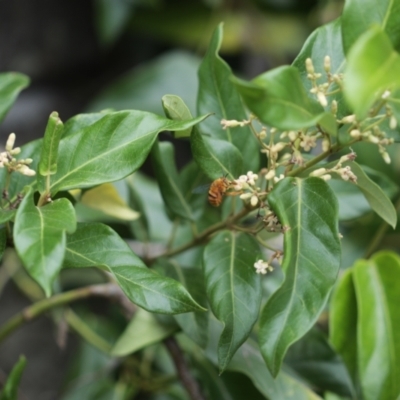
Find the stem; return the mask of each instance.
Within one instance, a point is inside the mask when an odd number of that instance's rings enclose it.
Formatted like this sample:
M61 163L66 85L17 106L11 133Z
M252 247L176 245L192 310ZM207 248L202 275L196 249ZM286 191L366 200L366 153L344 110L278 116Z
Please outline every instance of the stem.
M190 372L189 368L184 358L183 353L181 349L176 341L173 337L171 337L164 340L164 343L174 363L179 377L189 396L191 400L205 400L205 399L200 391L200 388L197 382L193 377Z
M46 299L41 300L25 308L5 322L0 328L0 343L10 334L24 323L32 320L49 310L53 308L92 296L113 297L120 298L122 293L120 288L114 284L99 284L85 287L58 294Z

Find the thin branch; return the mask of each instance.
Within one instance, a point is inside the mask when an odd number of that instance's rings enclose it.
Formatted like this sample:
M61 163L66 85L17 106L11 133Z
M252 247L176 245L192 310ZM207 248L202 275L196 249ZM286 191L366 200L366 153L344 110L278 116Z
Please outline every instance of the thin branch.
M205 398L202 394L199 386L197 381L193 377L187 364L182 351L175 339L176 338L170 337L166 339L165 338L164 343L174 363L179 377L189 396L191 400L205 400Z
M55 295L49 298L38 301L27 307L12 317L0 327L0 343L10 334L24 323L32 320L49 310L56 307L71 303L75 301L93 296L107 297L117 299L124 307L126 311L133 312L134 305L127 300L126 297L118 286L112 283L88 286Z

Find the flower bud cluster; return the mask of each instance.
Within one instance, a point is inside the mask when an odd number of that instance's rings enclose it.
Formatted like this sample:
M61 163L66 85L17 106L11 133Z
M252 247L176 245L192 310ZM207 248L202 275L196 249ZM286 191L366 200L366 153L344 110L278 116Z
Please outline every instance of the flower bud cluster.
M350 166L343 167L342 164L348 161L353 161L356 157L356 153L352 152L348 154L341 157L338 162L334 167L330 169L324 168L319 168L310 173L310 176L318 177L327 181L331 179L333 173L338 174L343 180L352 182L353 183L357 183L357 177L352 171Z
M326 82L319 84L316 81L322 77L322 73L316 72L311 58L307 58L305 62L306 69L307 73L307 78L312 82L312 87L310 90L311 93L316 95L317 100L323 107L327 107L328 105L327 95L329 95L328 91L331 85L334 83L338 84L341 88L343 78L343 74L331 74L331 61L330 56L325 56L323 64L323 67L326 74L327 80ZM331 105L333 114L336 115L337 109L337 103Z
M222 119L220 122L222 126L222 130L223 129L238 127L243 127L251 123L251 121L249 120L238 121L236 120L230 120Z
M6 167L10 173L11 172L15 171L27 176L33 176L37 173L32 169L28 166L34 161L30 158L17 160L14 156L19 154L22 150L18 147L14 147L16 137L15 133L11 133L8 138L5 147L5 151L0 153L0 168Z
M259 194L260 188L256 186L256 182L259 176L251 171L248 171L246 175L242 175L234 181L233 190L244 192L240 196L241 200L246 200L250 199L251 206L255 207L259 202Z

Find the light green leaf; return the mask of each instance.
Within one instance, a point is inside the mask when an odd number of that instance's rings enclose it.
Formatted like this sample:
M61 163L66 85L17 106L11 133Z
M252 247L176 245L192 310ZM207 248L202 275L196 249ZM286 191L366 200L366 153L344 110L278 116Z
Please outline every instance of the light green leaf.
M158 181L161 193L166 206L175 216L179 216L186 219L193 220L192 210L184 197L175 163L174 147L170 142L160 142L156 141L153 146L151 156L152 154L153 170Z
M34 280L42 287L45 292L46 296L50 296L52 289L52 283L59 273L61 269L65 251L66 241L66 232L72 233L76 228L76 221L75 212L73 207L69 200L62 198L54 201L42 207L36 207L33 201L33 192L31 189L23 199L16 213L14 229L13 231L15 247L25 267Z
M14 103L20 91L27 87L30 81L26 75L20 73L12 72L8 72L4 73L0 73L0 122L4 119L9 110Z
M397 254L388 252L377 253L370 261L360 261L355 264L353 272L358 309L357 337L358 361L360 379L363 394L365 400L382 399L396 399L400 393L400 343L397 338L400 327L400 315L398 311L398 305L400 301L400 260Z
M399 17L400 13L400 3L396 0L346 0L342 16L342 23L343 45L347 55L352 46L362 34L368 30L371 26L376 25L381 27L386 33L390 39L394 47L400 51L400 32L398 28L400 21Z
M73 235L69 235L67 239L67 249L64 261L64 267L73 267L77 268L90 267L99 267L109 270L114 276L120 287L131 301L148 311L167 314L183 313L193 311L205 311L202 307L196 303L184 287L179 283L167 277L163 277L147 267L132 251L129 247L117 233L107 226L99 223L83 223L78 225L78 229Z
M227 367L231 359L237 350L250 334L252 328L258 317L261 298L260 276L255 273L254 264L259 257L260 249L255 239L246 234L236 234L232 232L221 232L212 239L206 246L204 251L203 262L207 295L214 315L225 325L219 341L218 350L219 367L221 372Z
M0 394L0 400L18 400L18 388L21 377L26 365L26 358L22 355L14 366L9 375L2 391Z
M237 89L231 79L233 75L229 65L220 57L218 53L220 49L223 35L223 24L221 23L215 30L207 52L199 68L199 89L197 101L197 109L199 115L212 112L212 116L200 125L200 131L212 138L227 141L232 144L241 152L243 159L243 167L245 171L256 171L259 167L259 151L258 144L250 128L247 126L240 128L231 128L223 129L221 125L221 120L243 120L248 119L245 109Z
M400 84L400 57L393 48L388 37L382 30L377 27L373 27L363 34L352 47L349 52L345 74L344 89L345 98L360 120L364 118L372 105L382 94L384 90L397 88Z
M38 186L40 193L44 193L46 189L46 178L50 175L55 174L57 170L58 152L58 148L63 129L63 124L56 111L50 114L50 116L46 128L43 141L40 159L38 167L39 176L38 177Z
M166 130L178 131L186 129L201 121L205 117L201 117L188 121L172 121L154 114L138 111L122 111L107 114L102 118L84 129L62 139L59 148L59 160L57 173L51 176L51 189L52 193L62 190L66 190L74 188L85 188L120 179L130 174L140 167L146 158L159 132Z
M84 129L93 124L102 118L107 114L113 112L112 110L105 110L95 113L90 113L78 114L69 119L65 122L63 131L62 136L64 138L75 133Z
M3 224L13 219L16 212L16 209L0 209L0 224Z
M191 135L191 148L194 159L202 171L211 179L216 179L224 175L228 175L232 179L239 176L242 171L243 159L238 149L233 145L227 141L216 139L206 136L201 135L195 128Z
M162 98L162 104L165 114L169 119L181 121L184 120L189 120L193 118L191 113L189 109L182 99L178 96L174 95L164 95ZM192 130L192 128L188 128L187 130L179 131L174 133L175 138L189 137Z
M143 309L138 309L135 313L132 319L111 350L111 355L121 357L131 354L152 344L157 343L170 336L179 329L175 324L167 325L159 322L153 314L148 312Z
M317 101L310 99L303 85L299 72L296 67L282 66L269 71L257 77L250 82L243 81L236 78L235 81L244 101L250 110L264 123L282 130L291 130L307 128L318 124L329 134L336 135L337 129L335 118L331 113L325 112L323 108Z
M276 213L285 230L284 239L284 259L282 267L286 276L282 285L267 302L262 312L260 323L260 333L259 338L262 354L273 376L278 374L284 356L289 346L304 335L314 324L325 305L331 289L336 279L340 264L340 248L338 228L338 206L336 198L326 182L318 178L308 178L304 180L287 178L278 183L267 198L272 208Z

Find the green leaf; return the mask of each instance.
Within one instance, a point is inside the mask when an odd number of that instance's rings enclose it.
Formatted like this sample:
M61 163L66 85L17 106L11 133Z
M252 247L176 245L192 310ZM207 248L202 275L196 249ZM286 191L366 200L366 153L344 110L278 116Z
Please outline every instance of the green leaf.
M255 239L246 234L236 234L232 232L221 232L212 239L206 246L204 251L203 262L207 295L214 315L225 325L219 341L218 350L219 367L221 372L226 368L236 351L249 335L254 324L258 317L261 298L261 292L260 277L256 274L253 266L260 253L259 247Z
M20 73L12 72L8 72L6 73L0 73L0 122L4 119L9 110L14 103L20 91L27 87L29 84L29 78L25 75Z
M236 78L235 81L244 101L250 110L264 123L282 130L293 130L307 128L318 124L329 134L336 135L337 128L334 116L330 112L325 112L323 108L317 101L310 99L303 85L299 72L296 67L286 66L282 66L269 71L257 77L250 82L243 81Z
M356 262L353 272L358 309L357 343L359 372L363 395L366 400L378 399L396 399L400 393L400 343L397 339L400 326L400 315L398 311L398 305L400 301L400 260L397 254L388 252L377 253L371 260Z
M315 327L289 349L285 359L285 363L295 370L299 376L305 379L316 390L320 393L330 390L344 396L354 397L352 383L349 375L342 360L329 344L325 335L321 330Z
M364 118L372 104L381 96L384 91L388 89L392 90L400 85L400 57L393 48L387 35L377 27L373 27L363 34L352 47L349 52L345 74L344 89L345 98L360 120Z
M235 146L228 142L201 135L195 128L191 135L191 147L193 156L200 169L211 179L216 179L224 175L228 175L232 179L239 176L242 171L243 160L239 151Z
M66 232L71 233L76 229L76 221L75 212L73 207L69 200L62 198L54 201L42 207L36 207L33 201L33 192L31 189L23 199L17 211L15 220L14 231L13 230L15 247L28 272L37 283L42 287L45 292L46 296L50 296L52 289L52 283L57 276L61 269L65 251L66 241Z
M201 132L208 135L213 138L230 142L240 151L243 157L243 165L245 170L257 171L259 167L259 149L258 144L251 130L248 126L241 128L228 128L224 130L221 125L221 119L232 120L244 120L248 118L243 104L237 89L231 79L233 77L231 69L225 61L220 57L218 53L220 49L223 35L223 24L219 24L214 33L207 52L199 68L199 89L197 101L197 106L198 114L208 113L212 112L214 114L210 118L200 125Z
M355 386L358 387L357 358L357 320L358 318L357 303L352 269L348 269L343 274L338 284L333 293L331 304L330 321L330 340L336 350L341 356L347 368Z
M338 206L336 198L326 182L318 178L308 178L304 180L287 178L277 184L267 199L276 213L285 230L284 239L284 259L282 267L286 275L283 284L271 297L263 309L260 321L260 334L259 338L262 354L273 376L278 374L284 356L289 346L303 336L315 323L326 302L332 287L336 279L340 264L340 248L338 228Z
M193 118L191 113L189 109L182 99L178 96L174 95L164 95L162 98L162 104L165 114L169 119L181 121L184 120L188 120ZM186 130L175 132L174 135L175 138L190 137L192 129L191 127Z
M51 187L52 193L62 190L66 190L74 188L84 188L120 179L130 174L140 167L146 158L157 136L161 131L168 130L177 131L186 129L201 121L205 117L201 117L188 121L173 121L150 113L138 111L122 111L104 115L101 119L82 130L63 138L60 143L58 168L56 174L51 176Z
M63 131L62 136L64 138L75 133L84 129L93 124L102 118L107 114L113 112L110 110L106 110L101 112L93 113L77 114L69 119L65 122Z
M282 370L279 375L275 378L270 374L260 353L259 348L255 340L249 338L237 351L227 369L230 371L236 371L244 374L250 378L256 387L266 398L276 400L286 400L290 399L297 400L317 400L321 398L300 381L291 376L290 372ZM207 357L215 364L217 364L217 345L221 327L214 318L210 318L209 329L209 340L206 352Z
M312 86L311 80L307 78L308 73L306 69L305 62L307 58L311 58L316 72L322 73L322 77L318 83L322 83L322 80L325 75L324 68L324 60L325 56L329 56L331 61L331 74L338 74L343 73L346 61L343 51L341 29L341 19L338 19L328 24L322 26L315 30L308 38L300 52L292 64L299 70L302 82L309 97L316 99L315 95L310 93ZM343 100L343 93L340 89L338 93L327 97L328 101L336 100L338 104L338 117L340 118L345 115L349 114L346 109L347 107ZM334 82L329 88L329 92L334 91L340 87Z
M196 303L184 287L179 283L167 277L163 277L147 267L132 251L129 247L117 233L107 226L99 223L81 223L74 234L67 236L67 249L64 261L64 267L73 267L77 268L90 267L97 267L108 269L114 276L120 287L131 301L148 311L167 314L183 313L193 311L205 311L202 307Z
M4 227L0 227L0 262L3 258L3 257L7 244L7 232L6 227L2 226Z
M352 46L362 34L366 31L373 25L378 25L384 30L390 39L394 47L400 51L400 32L398 28L400 22L399 18L400 4L397 0L346 0L342 16L342 23L343 45L347 55Z
M193 220L193 215L190 206L187 202L184 197L175 163L174 146L168 142L160 142L156 141L153 146L152 153L153 170L158 181L161 193L166 206L175 215L186 219Z
M9 375L2 391L0 394L0 400L18 400L18 388L21 377L26 365L26 358L22 355L14 366Z
M160 267L167 276L180 282L186 287L198 304L207 304L207 300L204 279L202 271L198 268L183 267L174 261L170 262L158 260L156 267ZM203 348L207 345L208 313L203 313L191 312L189 313L175 315L174 318L186 335Z
M13 219L16 212L16 209L0 209L0 224L3 224Z
M38 169L40 176L38 178L38 185L40 193L43 193L46 189L46 178L42 178L55 174L57 170L58 152L58 148L63 129L63 124L56 111L50 114L50 116L46 128L43 141L41 154Z
M157 343L170 336L179 329L175 324L167 325L158 321L154 315L142 309L138 309L128 325L117 341L114 345L111 351L111 355L121 357L131 354L152 344Z
M160 100L166 93L173 93L181 97L185 102L193 114L196 109L196 95L198 88L198 84L197 71L199 63L199 59L191 54L181 51L171 51L148 62L144 63L129 72L105 89L100 95L88 108L92 111L98 111L111 108L116 110L137 109L152 112L158 114L163 114L163 109Z

